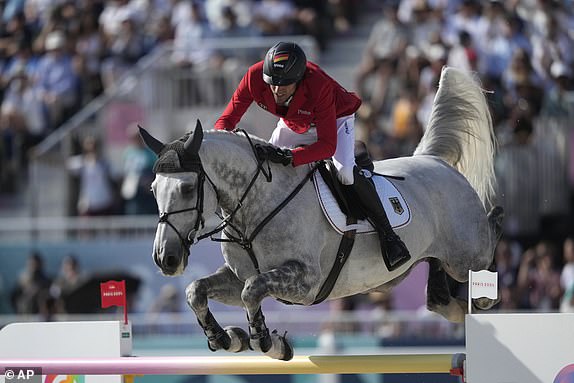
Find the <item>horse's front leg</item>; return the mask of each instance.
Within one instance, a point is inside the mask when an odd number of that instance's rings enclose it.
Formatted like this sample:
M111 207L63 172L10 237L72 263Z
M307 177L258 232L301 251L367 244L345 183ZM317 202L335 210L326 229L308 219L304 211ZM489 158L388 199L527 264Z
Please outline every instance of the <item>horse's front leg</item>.
M285 337L274 332L270 334L261 310L261 301L269 295L292 302L302 301L308 294L310 284L306 282L308 278L306 268L302 263L295 261L288 261L282 266L264 273L254 276L246 280L241 296L248 315L250 338L250 345L255 350L260 350L267 355L273 358L283 360L290 360L293 356L293 349Z
M214 351L222 349L232 352L240 352L246 350L249 346L249 339L247 333L239 327L230 327L222 328L213 316L208 307L208 299L212 299L228 305L243 307L243 302L241 298L241 292L244 285L228 267L224 265L213 274L195 281L190 284L186 290L186 296L188 304L196 315L199 323L208 339L208 346L210 350Z

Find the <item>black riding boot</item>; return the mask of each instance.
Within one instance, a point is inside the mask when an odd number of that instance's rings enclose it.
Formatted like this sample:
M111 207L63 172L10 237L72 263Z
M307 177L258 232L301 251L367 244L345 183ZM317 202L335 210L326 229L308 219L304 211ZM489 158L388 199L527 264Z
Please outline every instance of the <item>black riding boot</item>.
M410 255L405 245L397 234L393 230L390 224L385 211L376 191L373 181L363 175L362 171L355 167L354 172L354 181L353 188L359 198L362 208L377 231L381 245L381 249L386 266L391 271L401 266L410 259Z

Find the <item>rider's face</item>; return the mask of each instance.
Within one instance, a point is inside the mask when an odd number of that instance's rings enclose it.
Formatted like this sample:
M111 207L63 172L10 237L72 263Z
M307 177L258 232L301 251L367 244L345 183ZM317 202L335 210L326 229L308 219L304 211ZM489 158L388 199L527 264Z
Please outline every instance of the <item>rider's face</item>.
M284 104L294 93L296 89L296 83L294 83L289 85L281 86L270 85L270 88L273 94L276 103L280 105Z

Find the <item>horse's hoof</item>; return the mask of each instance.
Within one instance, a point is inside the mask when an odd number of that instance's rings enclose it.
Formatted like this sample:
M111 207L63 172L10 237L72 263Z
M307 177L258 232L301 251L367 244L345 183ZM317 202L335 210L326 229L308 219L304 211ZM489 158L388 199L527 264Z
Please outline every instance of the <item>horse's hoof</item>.
M233 326L229 326L224 328L231 341L229 347L225 350L231 352L235 352L235 353L244 351L248 349L250 345L249 336L242 328Z
M293 348L287 339L285 335L278 335L277 330L274 330L271 335L272 345L271 349L267 352L265 354L270 357L279 360L288 361L292 359L294 355L294 351Z
M490 309L500 302L501 298L499 296L497 299L483 298L476 298L472 300L472 304L473 308L484 311L484 310L488 310Z
M288 361L292 359L294 355L294 350L293 348L286 338L287 337L280 337L281 340L283 344L284 349L283 356L279 359L281 360Z
M227 351L230 347L232 339L231 338L226 331L221 331L216 335L212 337L208 338L207 344L210 351L214 352L222 349Z

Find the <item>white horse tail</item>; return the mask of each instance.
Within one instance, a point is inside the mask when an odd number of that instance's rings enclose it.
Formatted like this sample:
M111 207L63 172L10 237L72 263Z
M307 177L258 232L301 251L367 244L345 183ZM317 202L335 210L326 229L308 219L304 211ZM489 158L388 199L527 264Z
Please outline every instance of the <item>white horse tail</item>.
M429 123L423 136L413 155L431 155L440 157L464 175L477 193L487 212L490 208L495 189L494 156L496 143L492 124L492 120L484 93L478 82L467 73L451 67L445 67L442 71L437 93L435 97Z

